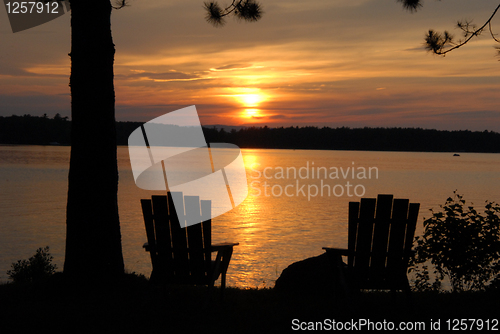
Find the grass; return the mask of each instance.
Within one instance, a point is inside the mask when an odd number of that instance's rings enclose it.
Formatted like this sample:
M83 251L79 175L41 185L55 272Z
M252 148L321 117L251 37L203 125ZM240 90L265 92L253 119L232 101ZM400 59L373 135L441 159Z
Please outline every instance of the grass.
M364 319L375 321L423 321L428 324L430 320L463 318L488 319L499 318L500 294L498 290L486 292L452 294L413 293L413 303L409 303L404 294L377 292L362 293L347 299L335 298L331 291L284 293L271 289L248 289L226 288L224 301L219 298L219 290L215 289L211 303L206 305L207 287L165 286L152 285L145 277L129 274L116 281L95 283L86 282L76 283L67 282L62 274L56 274L48 279L33 283L0 285L0 333L26 333L32 331L38 333L239 333L283 333L291 330L293 318L308 322L329 319L345 321Z

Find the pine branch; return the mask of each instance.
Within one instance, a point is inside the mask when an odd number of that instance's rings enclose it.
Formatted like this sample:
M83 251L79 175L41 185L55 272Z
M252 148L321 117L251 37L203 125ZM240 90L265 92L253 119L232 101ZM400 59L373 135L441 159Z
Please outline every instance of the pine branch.
M491 28L491 22L493 18L497 13L500 8L500 3L493 12L487 21L480 27L476 29L474 26L472 30L469 29L471 25L469 21L465 23L461 22L457 24L459 28L463 30L465 34L465 40L461 41L457 43L453 43L453 38L446 30L443 35L437 33L430 29L426 37L426 48L434 53L438 55L444 55L447 53L459 48L468 43L471 39L480 35L488 24L489 26L489 30L492 37L496 42L500 42L495 36ZM452 44L453 46L446 49L446 46Z
M242 19L248 21L256 21L261 18L263 13L262 8L260 4L254 0L233 0L231 4L224 8L223 8L215 1L207 2L203 3L206 11L206 20L213 25L217 27L225 25L225 18L229 15L233 15L237 18Z

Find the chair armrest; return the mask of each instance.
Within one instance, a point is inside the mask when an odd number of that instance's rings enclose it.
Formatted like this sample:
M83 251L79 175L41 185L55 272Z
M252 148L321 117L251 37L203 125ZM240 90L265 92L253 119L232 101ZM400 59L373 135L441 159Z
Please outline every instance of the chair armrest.
M143 244L143 248L145 248L145 251L149 252L153 250L154 246L149 245L149 243L147 242Z
M352 252L347 249L333 248L327 247L323 247L324 250L333 255L349 256L350 255L359 256L363 255L365 256L369 256L373 254L370 252L360 252L356 251ZM391 259L404 260L404 254L395 255L391 254L387 254L387 258Z
M348 256L352 253L347 249L335 248L326 247L323 247L324 250L328 253L332 253L332 255L339 255L344 256Z
M218 244L215 244L211 245L211 252L214 252L222 250L226 250L230 248L232 249L235 246L240 244L238 243L222 243Z

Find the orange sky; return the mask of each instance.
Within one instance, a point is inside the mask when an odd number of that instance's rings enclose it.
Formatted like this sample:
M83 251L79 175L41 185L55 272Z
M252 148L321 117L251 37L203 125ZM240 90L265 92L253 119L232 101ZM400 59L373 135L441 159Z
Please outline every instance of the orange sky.
M426 53L422 46L424 33L430 28L453 30L455 20L467 18L481 24L498 4L498 0L473 1L469 0L426 1L422 10L414 14L406 13L395 0L313 0L308 2L293 0L262 0L265 14L258 23L248 23L230 19L223 28L214 28L204 21L203 1L131 0L129 7L113 12L113 33L117 51L115 64L116 112L117 120L146 121L170 111L190 105L196 105L203 125L222 124L231 125L388 127L392 126L500 131L500 64L495 56L494 42L486 35L444 58ZM5 10L0 10L0 116L29 114L53 116L57 112L70 117L69 74L70 27L69 14L38 27L14 34L10 30ZM500 17L493 22L500 34Z

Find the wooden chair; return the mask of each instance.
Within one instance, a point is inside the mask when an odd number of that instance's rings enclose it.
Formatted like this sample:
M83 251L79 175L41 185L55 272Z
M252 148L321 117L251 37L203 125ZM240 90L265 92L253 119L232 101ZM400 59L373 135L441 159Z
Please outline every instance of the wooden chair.
M364 198L359 202L349 202L348 238L348 249L341 249L324 247L331 262L334 266L338 282L347 294L364 289L391 290L402 290L410 294L410 288L407 276L407 267L413 241L420 203L409 203L409 199L393 199L393 195L378 195L378 198ZM342 256L347 256L347 266L342 260Z
M239 243L228 243L211 245L211 201L204 200L200 201L198 196L184 196L179 192L168 192L166 196L154 195L151 200L142 198L141 203L148 242L143 247L150 252L152 266L151 281L160 281L167 284L180 284L209 285L210 295L215 282L221 275L221 295L223 296L226 280L226 274L234 247ZM185 212L176 212L174 202L185 204ZM186 220L191 222L196 221L200 223L186 227ZM217 252L216 259L212 261L212 252Z

